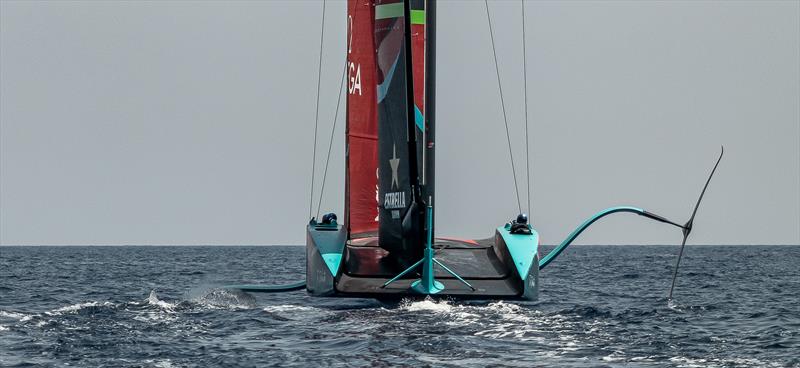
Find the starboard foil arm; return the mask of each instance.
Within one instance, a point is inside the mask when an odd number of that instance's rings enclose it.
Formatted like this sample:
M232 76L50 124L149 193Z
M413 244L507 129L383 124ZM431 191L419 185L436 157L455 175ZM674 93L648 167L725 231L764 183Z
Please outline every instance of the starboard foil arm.
M605 209L599 212L583 222L583 223L570 233L567 238L540 260L539 265L539 269L543 269L557 257L585 230L599 219L611 214L621 212L625 212L634 213L657 221L667 223L681 228L685 227L663 217L640 208L627 206L619 206Z
M699 197L695 205L690 218L683 226L662 216L649 212L639 208L623 206L609 208L599 212L585 221L577 228L571 232L565 240L539 261L539 270L545 267L567 248L585 229L601 218L613 213L622 212L631 212L651 219L657 221L673 225L682 229L683 237L680 250L676 261L669 293L668 300L672 299L673 292L678 272L678 270L687 239L693 228L693 222L700 204L704 196L710 182L724 154L724 145L707 179Z

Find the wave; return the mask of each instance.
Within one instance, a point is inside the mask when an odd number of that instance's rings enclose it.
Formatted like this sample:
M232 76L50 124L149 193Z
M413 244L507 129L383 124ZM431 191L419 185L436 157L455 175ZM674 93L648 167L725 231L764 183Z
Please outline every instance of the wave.
M594 306L588 305L577 305L570 308L564 309L559 312L559 314L570 315L574 315L583 318L608 318L612 317L612 313L610 311L604 310Z
M112 307L116 305L107 301L103 302L91 301L89 302L79 303L62 307L46 312L44 313L51 316L56 316L60 315L67 314L79 313L86 310L96 311L102 307Z
M28 316L28 315L22 313L7 311L0 310L0 317L20 320Z
M196 297L191 299L192 302L214 309L250 309L255 307L256 305L255 297L248 293L237 290L218 288L211 288L213 289L206 290Z
M267 306L262 309L262 310L273 319L286 321L299 320L311 321L314 320L320 320L337 315L336 312L327 309L304 305L286 304Z
M683 313L684 312L696 312L711 311L719 308L715 305L683 305L675 303L674 300L669 300L667 304L668 308L674 311Z
M437 313L449 313L453 311L454 306L446 300L437 301L429 297L428 297L420 301L416 301L409 299L404 299L400 305L400 309L410 312L418 312L423 311Z
M701 367L705 368L718 367L735 367L739 366L744 367L773 367L778 365L772 363L768 363L755 358L692 358L683 356L669 357L669 361L676 363L683 367Z
M155 306L169 312L174 312L175 308L176 308L177 304L170 303L159 299L155 290L151 290L151 291L147 299L145 299L148 305Z

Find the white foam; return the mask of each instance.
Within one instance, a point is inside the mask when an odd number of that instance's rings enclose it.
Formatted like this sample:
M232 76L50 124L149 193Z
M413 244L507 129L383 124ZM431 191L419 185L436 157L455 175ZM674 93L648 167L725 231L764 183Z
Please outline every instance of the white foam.
M481 316L484 312L481 307L453 304L446 300L441 300L437 301L429 298L419 301L412 301L406 300L400 303L400 310L413 313L425 313L434 314L443 318L448 325L459 326L467 325L480 320Z
M172 363L170 359L160 360L156 361L151 359L148 359L143 362L149 364L153 364L154 367L161 368L171 368L176 366L172 364Z
M498 301L489 304L486 308L490 311L499 314L502 319L509 321L526 324L529 323L534 322L534 318L529 315L531 311L525 312L520 305ZM540 312L535 311L535 315Z
M620 351L615 351L610 354L601 358L601 360L609 362L625 361L624 354L624 353Z
M146 301L149 305L156 306L165 310L171 313L177 305L159 299L155 291L156 290L151 290L151 291Z
M400 309L411 312L417 312L424 311L438 313L450 313L454 309L453 305L449 304L446 300L442 300L438 302L430 298L426 298L421 301L412 301L414 302L405 301L401 304Z
M149 323L166 323L175 321L179 318L169 313L165 313L162 311L157 312L147 312L133 316L133 320Z
M0 326L0 332L4 331L8 331L9 329L8 327L1 325Z
M5 311L0 310L0 317L2 317L20 320L26 317L27 317L27 315L22 313Z
M755 358L712 358L708 359L677 356L669 359L670 361L678 363L677 367L685 367L689 368L700 367L729 367L733 366L752 367L779 367L782 365L776 362L767 363Z
M82 309L90 307L105 306L110 306L114 304L106 301L102 303L94 301L90 302L80 303L58 308L48 312L45 312L45 314L50 315L60 315L70 313L74 313Z
M672 310L680 312L683 312L683 309L679 308L674 302L671 298L669 301L668 299L667 307Z
M288 319L302 319L311 320L326 317L336 313L335 311L307 306L297 305L274 305L272 306L267 306L262 309L265 312L272 313Z
M168 359L160 361L159 361L155 363L155 367L162 368L170 368L174 367L174 366L170 360Z
M256 306L255 299L252 295L242 292L236 292L226 289L215 288L213 289L207 290L199 296L192 299L191 301L212 309L231 309L235 310L252 308Z
M156 310L153 309L139 310L133 319L142 322L152 323L170 322L177 319L176 313L174 310L177 304L167 302L159 299L155 290L152 289L147 299L144 299L144 304L156 307ZM133 304L139 304L134 302Z
M483 307L474 307L476 312L483 316L490 316L500 320L491 324L484 329L475 333L474 335L495 339L500 339L512 337L521 341L547 342L542 333L549 331L566 329L572 324L562 315L545 316L543 312L535 310L528 310L517 304L497 300ZM558 337L564 342L558 345L558 351L573 351L578 349L575 336L563 334Z
M319 311L319 309L312 307L296 305L276 305L272 306L268 306L262 309L265 311L277 313L284 312L292 312L315 311Z

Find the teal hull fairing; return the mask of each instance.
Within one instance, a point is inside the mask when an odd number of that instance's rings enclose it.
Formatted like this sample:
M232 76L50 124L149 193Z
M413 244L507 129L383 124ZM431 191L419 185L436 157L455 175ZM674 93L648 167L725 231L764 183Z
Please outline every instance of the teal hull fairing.
M443 239L433 241L434 257L465 280L471 288L438 265L434 266L435 280L444 287L434 295L461 299L501 299L534 300L538 297L539 239L535 231L530 235L511 234L506 227L498 227L494 238L480 241ZM382 286L405 269L393 261L379 245L376 238L364 238L347 241L346 230L339 226L321 226L312 224L307 227L307 291L311 296L332 297L362 297L386 299L429 295L412 288L412 284L421 277L418 272L411 272L387 286Z

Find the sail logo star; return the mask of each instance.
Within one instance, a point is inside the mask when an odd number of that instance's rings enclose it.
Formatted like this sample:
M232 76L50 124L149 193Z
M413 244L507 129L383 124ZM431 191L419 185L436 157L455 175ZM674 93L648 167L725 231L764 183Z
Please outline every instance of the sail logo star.
M384 208L389 209L400 209L406 207L405 192L402 191L398 192L388 192L384 194ZM399 188L399 174L398 172L400 159L396 157L396 145L393 145L393 153L392 157L389 161L392 172L391 189ZM393 212L392 218L399 218L399 212L396 217L393 210Z
M398 171L400 159L396 157L396 145L393 145L393 157L389 161L392 171L392 175L391 188L399 187Z

